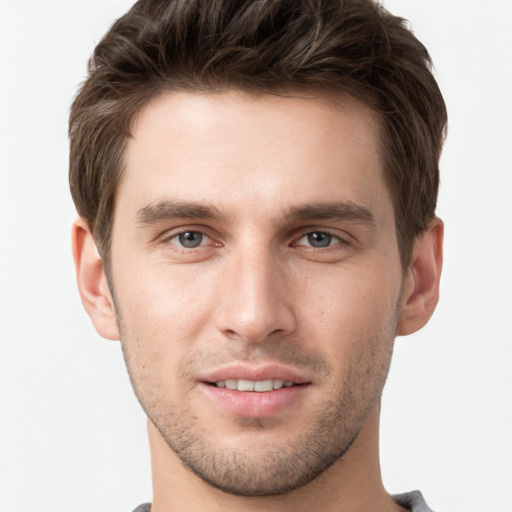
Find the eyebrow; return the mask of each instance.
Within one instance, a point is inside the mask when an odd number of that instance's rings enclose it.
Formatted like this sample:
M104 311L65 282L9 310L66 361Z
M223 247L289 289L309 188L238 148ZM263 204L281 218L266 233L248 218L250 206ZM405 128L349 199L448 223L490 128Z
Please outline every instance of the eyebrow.
M207 220L226 221L227 217L216 206L199 203L169 200L162 200L146 206L138 210L136 215L138 224L142 226L154 225L160 222L176 219ZM324 220L333 219L344 220L376 226L376 220L371 211L365 207L349 201L341 201L339 202L314 202L290 208L284 212L283 218L290 221L297 221Z
M376 226L376 220L372 212L367 208L350 201L341 201L339 202L326 202L311 203L291 208L286 212L285 217L290 219L300 221L337 219L351 221Z
M174 219L182 219L199 220L203 219L210 220L225 220L225 216L215 207L198 203L167 200L162 200L144 207L137 211L137 223L141 225L152 225L161 222Z

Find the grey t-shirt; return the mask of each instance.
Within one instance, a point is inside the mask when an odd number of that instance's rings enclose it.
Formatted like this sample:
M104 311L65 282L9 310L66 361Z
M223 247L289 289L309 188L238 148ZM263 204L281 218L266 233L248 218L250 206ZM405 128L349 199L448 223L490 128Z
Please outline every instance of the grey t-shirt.
M405 508L410 510L412 512L433 512L431 508L427 505L420 491L415 490L411 492L393 496L394 500L400 505Z
M408 509L412 512L433 512L428 506L425 501L420 491L414 491L412 492L406 493L394 496L395 501L403 507ZM151 504L147 503L139 506L132 512L150 512L151 508Z
M133 512L150 512L151 506L150 502L145 504L143 504L136 508Z

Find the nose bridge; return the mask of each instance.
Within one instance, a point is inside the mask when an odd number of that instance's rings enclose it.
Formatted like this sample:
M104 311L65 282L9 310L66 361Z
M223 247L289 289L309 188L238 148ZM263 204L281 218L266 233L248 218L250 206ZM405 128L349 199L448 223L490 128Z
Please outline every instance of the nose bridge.
M246 341L255 342L263 341L270 335L278 332L285 334L293 331L295 323L292 310L285 300L287 292L286 278L282 262L269 246L258 244L250 243L233 252L226 262L223 274L219 300L218 321L218 328L226 334L237 337Z

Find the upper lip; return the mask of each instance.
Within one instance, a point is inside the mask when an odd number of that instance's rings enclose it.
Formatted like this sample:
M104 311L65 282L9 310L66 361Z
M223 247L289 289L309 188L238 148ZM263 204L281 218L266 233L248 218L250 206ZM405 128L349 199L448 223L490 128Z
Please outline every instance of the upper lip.
M304 384L312 382L304 372L279 364L250 365L238 363L222 366L212 369L199 377L199 381L211 383L220 381L231 380L238 380L240 379L253 381L276 380L290 381L296 384Z

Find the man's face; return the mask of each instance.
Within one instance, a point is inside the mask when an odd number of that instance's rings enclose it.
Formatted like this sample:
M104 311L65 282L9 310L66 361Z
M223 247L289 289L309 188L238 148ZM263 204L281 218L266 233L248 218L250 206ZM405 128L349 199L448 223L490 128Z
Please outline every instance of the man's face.
M277 494L308 483L343 455L377 406L389 366L400 303L402 276L391 198L384 181L379 150L379 126L372 113L354 100L229 93L212 94L170 93L150 103L137 118L125 158L126 170L117 192L112 244L112 282L123 349L135 391L146 413L177 456L200 477L225 491L245 495Z

